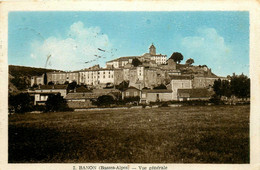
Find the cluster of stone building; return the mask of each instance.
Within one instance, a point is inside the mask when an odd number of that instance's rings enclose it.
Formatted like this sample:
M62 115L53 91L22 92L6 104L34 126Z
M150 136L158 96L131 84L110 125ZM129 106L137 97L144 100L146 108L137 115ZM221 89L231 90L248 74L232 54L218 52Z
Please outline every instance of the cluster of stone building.
M140 96L140 102L148 103L154 101L184 100L199 99L204 99L209 98L212 93L211 87L216 79L224 79L223 77L219 77L213 74L207 66L194 66L187 64L178 64L171 59L167 59L167 55L156 54L156 49L154 45L150 45L149 52L139 56L132 56L122 57L106 62L106 67L102 68L98 65L93 66L82 70L70 72L53 72L47 73L47 82L53 82L53 88L58 87L57 85L61 85L66 82L70 83L74 81L81 85L87 85L88 88L93 89L92 91L76 92L71 92L74 94L67 93L63 96L69 100L67 101L77 100L78 95L78 101L83 101L85 102L89 99L96 98L100 95L96 91L107 91L101 94L108 94L118 89L104 89L108 84L113 86L118 85L122 82L125 81L129 82L129 88L122 92L118 90L117 92L121 94L123 99L125 97ZM38 77L32 77L31 81L31 85L37 84L38 85L43 84L43 76ZM153 88L161 84L166 85L167 89L155 89ZM137 59L142 63L136 67L132 62ZM84 93L85 99L83 100L82 98ZM76 93L82 93L77 95Z

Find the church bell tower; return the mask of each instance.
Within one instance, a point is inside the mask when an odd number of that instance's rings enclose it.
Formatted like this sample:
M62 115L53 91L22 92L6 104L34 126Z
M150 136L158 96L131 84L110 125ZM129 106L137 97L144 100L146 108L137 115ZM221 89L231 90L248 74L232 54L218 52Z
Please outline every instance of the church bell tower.
M156 49L154 45L152 44L149 49L149 53L152 55L156 55Z

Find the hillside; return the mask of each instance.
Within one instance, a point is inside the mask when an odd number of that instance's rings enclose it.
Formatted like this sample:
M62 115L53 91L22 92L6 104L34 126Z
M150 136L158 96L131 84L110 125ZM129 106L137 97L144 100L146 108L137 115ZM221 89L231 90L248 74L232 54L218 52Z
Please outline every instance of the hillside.
M22 66L9 65L9 84L8 89L10 93L16 93L29 87L30 87L30 80L32 76L39 76L47 72L57 71L57 70L41 68L30 67Z

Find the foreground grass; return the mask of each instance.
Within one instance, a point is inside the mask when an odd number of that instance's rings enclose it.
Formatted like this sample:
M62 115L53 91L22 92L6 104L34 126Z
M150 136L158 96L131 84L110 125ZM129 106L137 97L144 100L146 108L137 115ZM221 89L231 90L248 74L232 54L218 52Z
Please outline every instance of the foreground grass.
M9 118L9 162L58 162L101 162L139 163L249 163L249 105L245 106L191 106L175 108L138 109L74 112L38 114L12 115Z

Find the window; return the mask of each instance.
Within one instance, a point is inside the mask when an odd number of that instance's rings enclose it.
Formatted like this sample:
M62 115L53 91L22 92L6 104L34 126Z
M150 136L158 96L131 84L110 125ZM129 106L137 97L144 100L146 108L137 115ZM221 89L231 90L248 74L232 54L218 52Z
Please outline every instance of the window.
M134 92L134 96L137 96L138 94L138 92Z
M126 96L129 96L129 92L126 92Z
M103 77L105 80L105 75Z

